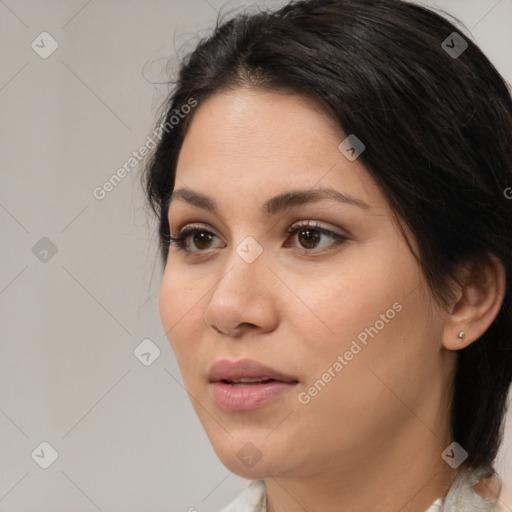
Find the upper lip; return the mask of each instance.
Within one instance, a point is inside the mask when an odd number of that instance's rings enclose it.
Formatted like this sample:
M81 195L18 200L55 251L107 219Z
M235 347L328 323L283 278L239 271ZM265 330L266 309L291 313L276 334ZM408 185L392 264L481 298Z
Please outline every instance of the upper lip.
M221 380L234 381L241 378L253 378L270 379L285 382L299 382L294 377L264 365L254 360L249 359L245 359L237 361L232 361L226 359L215 362L211 367L209 374L209 378L210 382L223 381Z

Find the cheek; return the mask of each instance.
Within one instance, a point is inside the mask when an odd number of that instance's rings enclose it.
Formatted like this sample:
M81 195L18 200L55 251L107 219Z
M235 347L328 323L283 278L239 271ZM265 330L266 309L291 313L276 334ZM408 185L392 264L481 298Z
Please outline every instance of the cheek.
M184 306L183 302L177 299L182 296L183 289L182 284L177 278L179 277L173 272L169 270L169 264L167 264L162 278L160 290L159 301L160 314L163 326L168 337L171 338L176 324L182 314L182 310Z
M301 322L309 328L309 332L313 335L313 325L316 329L316 336L304 336L304 340L310 340L317 351L321 344L327 352L333 348L340 350L344 348L349 349L351 341L359 335L362 342L369 336L366 330L376 325L379 332L389 331L389 325L398 323L407 314L405 307L411 297L411 292L420 284L421 276L418 266L406 249L392 241L382 240L362 246L356 246L346 251L335 265L320 266L306 278L302 277L297 280L296 294L310 308L307 315L308 323L304 317ZM298 303L300 311L304 313L306 308ZM297 311L296 316L299 321L302 315ZM325 341L319 344L319 337Z
M193 355L197 348L200 338L199 330L203 321L203 304L201 300L205 291L197 287L192 286L185 273L176 268L167 265L161 283L159 302L160 313L162 324L180 367L187 372L187 363L190 359L189 354Z
M365 273L365 279L345 277L323 288L323 294L317 296L317 303L314 309L335 334L320 325L319 336L303 337L303 356L307 377L301 390L307 393L308 405L298 405L298 417L317 431L323 431L325 449L340 443L361 444L360 449L378 449L367 439L380 440L391 435L412 415L404 403L416 410L426 389L430 370L435 364L435 353L431 349L431 335L425 313L425 303L421 288L417 288L419 276L412 267L408 273L402 266L402 273L387 272L385 281L368 287L367 277L377 279L381 273ZM339 425L338 429L332 429L333 424Z
M357 395L364 398L366 403L374 401L382 393L382 385L372 371L386 378L389 383L399 384L404 375L411 375L411 361L419 367L431 344L431 324L427 314L428 296L424 293L420 268L408 250L395 244L383 245L379 248L373 247L367 251L359 250L356 258L346 257L334 280L332 269L324 274L320 270L310 282L303 282L297 293L304 297L313 312L303 317L297 313L295 326L302 325L301 339L303 356L307 362L308 386L320 378L342 357L342 371L339 365L330 371L343 376L332 380L328 387L344 390L357 389ZM358 400L352 395L354 408L358 406Z

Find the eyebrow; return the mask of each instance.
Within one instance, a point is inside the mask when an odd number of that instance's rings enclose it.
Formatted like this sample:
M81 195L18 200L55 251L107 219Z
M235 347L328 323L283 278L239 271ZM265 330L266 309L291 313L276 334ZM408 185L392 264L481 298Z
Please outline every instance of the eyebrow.
M289 191L273 197L266 202L262 207L262 211L268 215L275 215L309 203L312 203L327 199L333 199L339 202L352 205L364 209L371 209L368 204L361 200L352 196L342 193L332 188L319 188L315 189L303 189ZM173 192L169 201L169 206L175 201L180 200L184 201L196 207L218 214L219 210L218 206L214 200L208 196L191 190L192 189L182 188Z

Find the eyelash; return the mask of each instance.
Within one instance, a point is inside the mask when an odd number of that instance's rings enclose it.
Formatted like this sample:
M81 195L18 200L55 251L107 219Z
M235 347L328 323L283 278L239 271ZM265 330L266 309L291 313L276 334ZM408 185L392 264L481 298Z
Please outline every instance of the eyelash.
M206 253L208 249L204 250L190 251L186 248L187 239L193 235L199 232L207 233L216 236L215 234L201 226L187 225L181 232L178 237L169 236L169 245L175 245L177 249L188 254ZM319 232L323 235L330 237L335 241L330 245L335 247L343 243L347 240L347 237L321 227L319 223L312 224L311 222L306 221L290 227L286 232L292 237L302 229L307 228L312 229ZM307 253L313 253L316 249L310 249L302 248L303 251ZM319 252L326 252L330 249L326 249Z

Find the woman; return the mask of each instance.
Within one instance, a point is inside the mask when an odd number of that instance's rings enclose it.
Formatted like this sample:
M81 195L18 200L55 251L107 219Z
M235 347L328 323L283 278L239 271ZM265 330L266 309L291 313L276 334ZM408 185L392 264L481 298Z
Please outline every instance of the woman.
M510 275L512 260L512 204L506 192L512 184L512 102L505 82L478 47L442 17L422 7L397 0L306 0L291 3L276 12L242 15L218 25L213 35L202 41L183 64L159 130L161 139L146 167L145 184L149 202L157 215L164 268L160 298L161 317L194 407L219 458L229 470L253 482L223 512L367 511L450 511L497 510L501 483L492 468L500 442L507 395L512 376L512 331Z

